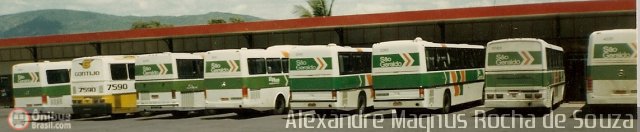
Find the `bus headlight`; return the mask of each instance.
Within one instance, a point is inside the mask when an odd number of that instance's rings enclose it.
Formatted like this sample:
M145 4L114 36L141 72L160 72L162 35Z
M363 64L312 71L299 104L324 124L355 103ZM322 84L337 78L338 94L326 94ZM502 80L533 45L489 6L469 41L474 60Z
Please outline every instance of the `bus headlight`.
M496 94L496 98L499 99L504 98L504 95L502 94Z

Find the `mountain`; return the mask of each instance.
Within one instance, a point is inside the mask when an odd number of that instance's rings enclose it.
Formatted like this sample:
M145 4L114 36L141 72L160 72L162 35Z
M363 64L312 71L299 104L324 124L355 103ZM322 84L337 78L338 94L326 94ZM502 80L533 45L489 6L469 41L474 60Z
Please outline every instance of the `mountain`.
M196 25L200 25L207 24L208 20L215 18L227 20L234 17L241 18L247 21L259 21L266 20L261 18L247 15L236 14L220 12L211 12L206 14L196 15L170 16L120 16L91 12L60 9L49 9L47 10L38 10L0 16L0 38L8 38L59 34L82 33L121 30L126 30L130 29L132 23L138 21L147 21L154 20L166 24L171 24L175 26Z

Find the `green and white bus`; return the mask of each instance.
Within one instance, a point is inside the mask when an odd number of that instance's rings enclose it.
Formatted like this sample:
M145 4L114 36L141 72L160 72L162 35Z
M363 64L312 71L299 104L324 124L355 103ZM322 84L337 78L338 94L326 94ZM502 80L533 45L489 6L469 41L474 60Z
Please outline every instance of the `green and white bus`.
M495 108L549 108L553 109L555 105L559 103L563 100L565 89L565 77L563 61L563 48L555 45L549 44L543 40L528 38L514 38L512 39L505 39L492 41L487 44L486 63L486 87L485 91L486 95L485 106Z
M420 38L413 40L402 40L377 43L373 45L373 58L372 62L373 72L373 86L375 90L375 107L380 108L409 109L422 109L439 110L443 113L449 113L452 105L456 105L476 101L481 101L484 83L484 47L479 45L457 44L442 44L425 41Z
M77 58L72 60L71 69L71 92L73 105L72 106L74 114L83 115L100 115L109 114L113 118L123 118L128 114L137 113L136 102L136 97L134 69L134 64L136 56L124 55L117 55L113 56L98 56Z
M290 63L289 67L290 71L291 89L292 100L290 104L292 109L301 110L313 110L318 114L324 115L330 114L335 111L350 111L355 110L359 114L365 113L367 109L373 107L373 94L371 72L371 48L355 48L343 46L338 46L334 44L319 45L300 47L293 49L290 53Z
M637 76L636 78L637 72L637 35L635 29L619 29L613 30L597 31L591 34L589 41L587 64L587 70L586 99L588 105L604 105L608 104L612 105L625 104L637 104Z
M171 53L167 52L165 53L139 55L135 62L136 89L138 93L138 110L142 112L170 112L175 116L185 116L192 112L204 110L205 106L205 89L203 85L204 80L203 75L203 59L201 55L188 53Z
M69 113L73 112L71 108L72 102L70 90L70 86L69 71L71 67L71 61L53 62L44 61L46 62L25 63L14 65L12 70L13 78L13 91L15 103L15 108L25 108L29 110L37 109L42 112Z
M288 110L287 106L289 98L288 71L287 67L288 61L287 55L289 50L295 46L279 46L277 47L271 47L267 49L248 49L244 48L238 49L215 50L204 53L205 65L205 85L207 89L207 109L216 110L230 110L241 115L257 111L271 111L275 114L285 114Z

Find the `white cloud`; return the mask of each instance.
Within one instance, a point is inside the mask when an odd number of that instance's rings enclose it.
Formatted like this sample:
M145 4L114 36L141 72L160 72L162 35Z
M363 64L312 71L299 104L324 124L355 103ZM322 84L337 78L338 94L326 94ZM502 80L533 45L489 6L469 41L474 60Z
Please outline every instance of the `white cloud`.
M291 13L294 5L306 5L305 0L199 0L0 0L0 15L10 14L27 11L45 9L66 9L88 11L124 16L129 15L142 16L165 15L175 16L180 15L185 15L202 14L216 11L250 15L270 19L289 19L297 17ZM503 5L527 3L559 2L566 1L577 1L575 0L470 0L402 0L398 1L380 0L371 0L367 1L357 0L335 0L333 15L345 15L390 12L421 10L483 6Z

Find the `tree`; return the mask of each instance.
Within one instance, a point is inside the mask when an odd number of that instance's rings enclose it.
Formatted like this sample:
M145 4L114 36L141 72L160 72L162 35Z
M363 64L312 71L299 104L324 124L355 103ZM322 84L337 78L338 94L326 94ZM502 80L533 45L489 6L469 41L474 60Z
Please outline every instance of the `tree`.
M242 18L238 17L231 17L233 18L229 18L229 21L232 23L239 23L244 22L246 21Z
M173 27L173 25L169 24L163 24L157 21L153 20L151 21L137 21L133 23L132 22L131 29L137 29L154 28L171 27Z
M294 8L293 13L303 18L308 17L316 17L327 16L331 16L332 12L332 8L334 1L335 0L332 0L328 5L326 0L307 0L307 2L309 9L308 9L301 5L295 5Z
M215 19L210 19L208 22L208 24L219 24L228 23L223 19L213 18Z

